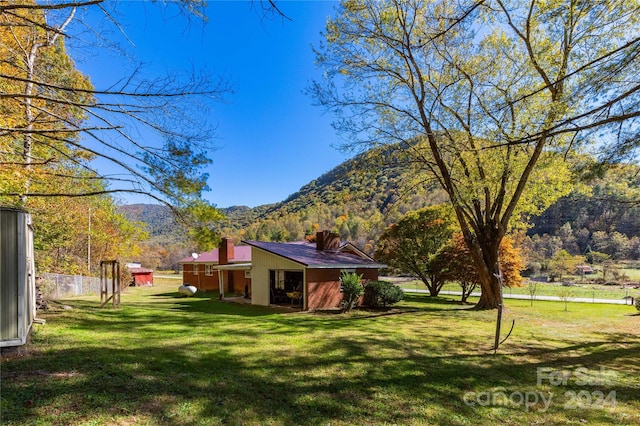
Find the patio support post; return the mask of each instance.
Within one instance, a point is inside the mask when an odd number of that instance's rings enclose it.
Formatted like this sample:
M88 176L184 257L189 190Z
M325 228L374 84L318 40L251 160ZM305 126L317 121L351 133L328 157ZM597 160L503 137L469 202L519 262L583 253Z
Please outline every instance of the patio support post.
M224 297L224 274L222 270L220 269L218 269L218 278L220 295L220 299L221 301Z

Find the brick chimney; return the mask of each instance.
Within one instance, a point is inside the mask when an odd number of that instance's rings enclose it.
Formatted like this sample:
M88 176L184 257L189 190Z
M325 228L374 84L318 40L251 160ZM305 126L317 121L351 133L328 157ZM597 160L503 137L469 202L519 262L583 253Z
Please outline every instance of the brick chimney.
M326 230L324 231L320 231L316 233L316 250L321 251L328 251L335 250L339 249L340 245L340 239L339 235Z
M226 238L222 238L219 250L219 264L224 265L229 264L230 260L231 260L235 257L234 252L234 243L232 239Z

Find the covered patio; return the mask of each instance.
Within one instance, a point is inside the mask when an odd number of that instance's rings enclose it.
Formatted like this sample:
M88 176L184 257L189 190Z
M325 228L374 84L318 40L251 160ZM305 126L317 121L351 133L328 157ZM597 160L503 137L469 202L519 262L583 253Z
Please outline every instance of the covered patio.
M250 276L252 264L250 263L240 263L236 264L217 265L216 267L218 274L218 278L220 295L220 299L225 299L225 294L224 290L226 285L228 289L234 287L229 285L229 278L235 276L228 273L230 272L239 271L244 271L245 282L243 292L245 298L249 299L251 294L251 280Z

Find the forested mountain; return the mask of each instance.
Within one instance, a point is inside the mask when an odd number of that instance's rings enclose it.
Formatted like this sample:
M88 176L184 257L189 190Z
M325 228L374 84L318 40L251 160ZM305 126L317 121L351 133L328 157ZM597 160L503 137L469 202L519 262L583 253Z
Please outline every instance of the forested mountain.
M572 254L584 254L591 250L604 253L614 259L640 259L640 168L633 166L612 166L601 176L590 179L587 186L579 188L567 196L560 199L539 216L530 219L531 227L528 232L532 250L538 258L543 257L549 258L561 248Z
M416 181L412 173L399 161L391 161L392 156L368 152L345 162L309 183L280 203L255 207L237 206L222 209L228 219L217 229L220 233L236 240L253 239L268 241L284 241L301 240L321 229L331 229L371 253L375 247L375 243L385 227L396 222L406 212L446 201L446 195L439 189L427 182ZM537 242L543 238L568 239L567 250L576 254L583 252L586 247L594 244L594 232L601 247L602 234L622 233L629 239L640 236L640 206L633 202L640 188L638 169L633 167L620 167L611 170L605 175L591 180L589 184L561 199L538 217L530 217L529 237L537 235ZM172 243L185 244L185 233L172 217L168 208L155 205L133 205L122 207L129 219L147 222L154 244Z
M343 239L352 241L371 252L376 239L385 227L395 222L407 212L427 205L443 202L446 198L444 193L427 182L419 181L396 159L392 161L379 149L356 156L309 183L280 203L249 209L245 207L233 207L223 210L229 219L220 229L221 233L237 238L271 241L285 241L300 240L315 233L319 229L329 229L339 233Z
M559 200L541 215L531 220L533 227L529 234L553 234L561 227L569 222L574 229L586 228L592 233L597 231L610 232L619 232L631 237L640 235L640 205L638 201L640 197L640 171L639 167L623 166L618 166L609 169L605 175L596 178L590 179L586 188L582 188Z
M177 222L172 212L167 206L155 204L133 204L121 206L121 210L130 221L139 222L144 222L146 225L146 230L149 234L151 240L160 243L169 243L184 242L186 237L182 228Z

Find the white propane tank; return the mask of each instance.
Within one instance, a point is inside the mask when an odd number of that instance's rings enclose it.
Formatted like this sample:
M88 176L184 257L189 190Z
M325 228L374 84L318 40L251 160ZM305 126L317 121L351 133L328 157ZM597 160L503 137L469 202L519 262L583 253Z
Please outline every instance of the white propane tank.
M196 287L189 284L184 284L180 286L179 287L179 293L187 297L192 296L197 292L197 288Z

